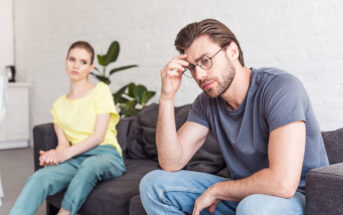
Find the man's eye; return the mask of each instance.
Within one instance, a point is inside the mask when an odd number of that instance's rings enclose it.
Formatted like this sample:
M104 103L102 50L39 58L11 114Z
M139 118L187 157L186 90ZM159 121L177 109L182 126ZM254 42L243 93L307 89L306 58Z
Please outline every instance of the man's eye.
M200 60L200 64L205 65L205 66L209 64L209 60L210 61L208 57L205 57Z

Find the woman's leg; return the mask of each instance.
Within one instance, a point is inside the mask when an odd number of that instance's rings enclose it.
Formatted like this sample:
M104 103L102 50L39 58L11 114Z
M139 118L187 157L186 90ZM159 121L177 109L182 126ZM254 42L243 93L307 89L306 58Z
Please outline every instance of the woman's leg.
M101 181L110 179L121 176L125 171L125 166L122 158L113 146L98 146L85 154L92 155L85 159L82 163L76 174L70 183L67 190L62 202L62 206L65 210L69 211L73 214L77 213L79 209L82 205L90 193L97 183Z
M14 205L10 212L11 215L30 214L35 214L38 209L47 196L56 194L58 192L66 188L71 180L74 176L77 170L73 164L74 161L71 160L63 163L56 166L52 166L46 167L35 172L32 176L27 179L26 183Z

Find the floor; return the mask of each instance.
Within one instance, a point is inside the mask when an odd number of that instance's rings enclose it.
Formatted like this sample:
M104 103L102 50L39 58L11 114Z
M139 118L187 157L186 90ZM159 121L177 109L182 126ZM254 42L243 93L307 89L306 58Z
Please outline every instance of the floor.
M2 200L2 206L0 206L0 215L8 215L10 210L24 185L27 178L34 172L33 157L33 148L23 148L25 149L0 150L0 171L2 186L4 190L4 197ZM42 215L46 214L45 202L40 208L36 214L37 215Z

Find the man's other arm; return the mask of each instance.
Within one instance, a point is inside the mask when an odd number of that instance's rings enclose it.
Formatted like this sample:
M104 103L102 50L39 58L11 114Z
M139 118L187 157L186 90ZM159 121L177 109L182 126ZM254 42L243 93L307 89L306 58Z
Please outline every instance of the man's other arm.
M210 211L214 211L220 200L239 201L248 196L254 194L263 194L281 197L284 198L291 198L295 193L299 184L305 151L306 135L306 127L304 121L295 121L297 122L290 123L273 130L270 134L268 148L269 167L261 170L244 179L228 181L224 181L213 185L200 196L196 201L193 214L198 214L205 208L210 207Z

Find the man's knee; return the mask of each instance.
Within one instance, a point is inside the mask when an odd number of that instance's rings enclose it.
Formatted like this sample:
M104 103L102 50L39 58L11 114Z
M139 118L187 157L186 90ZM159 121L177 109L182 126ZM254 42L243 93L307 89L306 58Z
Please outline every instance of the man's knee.
M251 214L262 215L287 214L303 214L303 202L301 198L295 198L287 199L279 197L267 195L259 194L256 194L245 197L239 204L236 210L236 215L246 215Z
M236 210L236 214L239 215L246 215L253 214L260 215L258 214L265 215L272 214L272 209L273 205L268 204L271 203L266 199L266 195L258 194L254 194L244 198L239 204Z
M143 177L140 182L140 192L143 193L156 187L162 186L159 184L162 183L163 183L166 171L162 170L154 170L150 172Z

